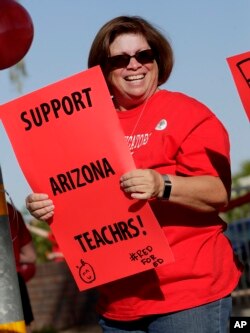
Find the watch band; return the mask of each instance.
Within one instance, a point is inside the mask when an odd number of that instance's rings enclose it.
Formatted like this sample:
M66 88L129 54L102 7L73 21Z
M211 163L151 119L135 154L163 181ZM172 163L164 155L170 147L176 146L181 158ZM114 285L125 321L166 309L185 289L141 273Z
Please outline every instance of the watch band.
M169 200L170 194L171 194L172 184L168 176L169 175L163 174L165 175L162 175L164 182L164 190L162 198L162 200Z

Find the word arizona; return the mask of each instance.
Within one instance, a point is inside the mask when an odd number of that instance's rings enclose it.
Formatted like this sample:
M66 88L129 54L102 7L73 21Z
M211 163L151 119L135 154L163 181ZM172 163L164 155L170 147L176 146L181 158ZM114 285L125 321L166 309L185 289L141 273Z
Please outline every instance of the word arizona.
M52 191L54 195L60 194L85 186L101 179L107 178L115 174L115 172L111 165L108 161L107 158L103 158L103 159L83 165L80 167L59 174L54 177L50 177L49 179Z

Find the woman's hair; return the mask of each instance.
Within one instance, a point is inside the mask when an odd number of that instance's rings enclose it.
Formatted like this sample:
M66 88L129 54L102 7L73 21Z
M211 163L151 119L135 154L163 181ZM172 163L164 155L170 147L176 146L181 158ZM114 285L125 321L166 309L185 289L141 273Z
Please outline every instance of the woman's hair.
M173 67L174 60L172 47L167 39L151 24L144 19L138 16L120 16L107 22L98 32L93 42L89 53L88 64L89 68L100 64L105 76L107 73L107 68L106 63L107 59L110 55L110 46L116 37L125 33L141 34L147 41L152 50L154 51L159 70L158 85L165 83L169 77Z

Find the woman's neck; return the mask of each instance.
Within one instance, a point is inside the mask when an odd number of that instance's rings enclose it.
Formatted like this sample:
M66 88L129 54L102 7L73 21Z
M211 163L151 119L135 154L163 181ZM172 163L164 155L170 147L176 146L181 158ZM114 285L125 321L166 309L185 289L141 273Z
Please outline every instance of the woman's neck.
M117 109L122 112L128 111L137 107L144 104L152 95L160 90L158 87L157 88L154 93L149 96L146 97L142 99L139 98L138 100L134 99L128 100L122 103L119 103L119 99L117 100L115 99L117 98L113 97L113 101L116 108Z

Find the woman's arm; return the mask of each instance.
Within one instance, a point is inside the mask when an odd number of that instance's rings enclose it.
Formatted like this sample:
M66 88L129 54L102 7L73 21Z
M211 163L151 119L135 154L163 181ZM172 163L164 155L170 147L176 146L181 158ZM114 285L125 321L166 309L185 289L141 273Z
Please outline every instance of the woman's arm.
M20 264L26 264L35 263L36 259L36 253L32 242L30 242L25 245L21 247L20 252Z
M168 175L172 185L170 196L168 201L185 206L198 211L211 212L216 211L225 206L228 202L228 195L223 183L219 177L209 176L197 176L187 177ZM121 186L126 193L130 194L132 198L139 199L148 199L155 198L162 199L164 188L164 181L161 174L154 170L146 169L147 170L137 169L124 174L121 178Z

